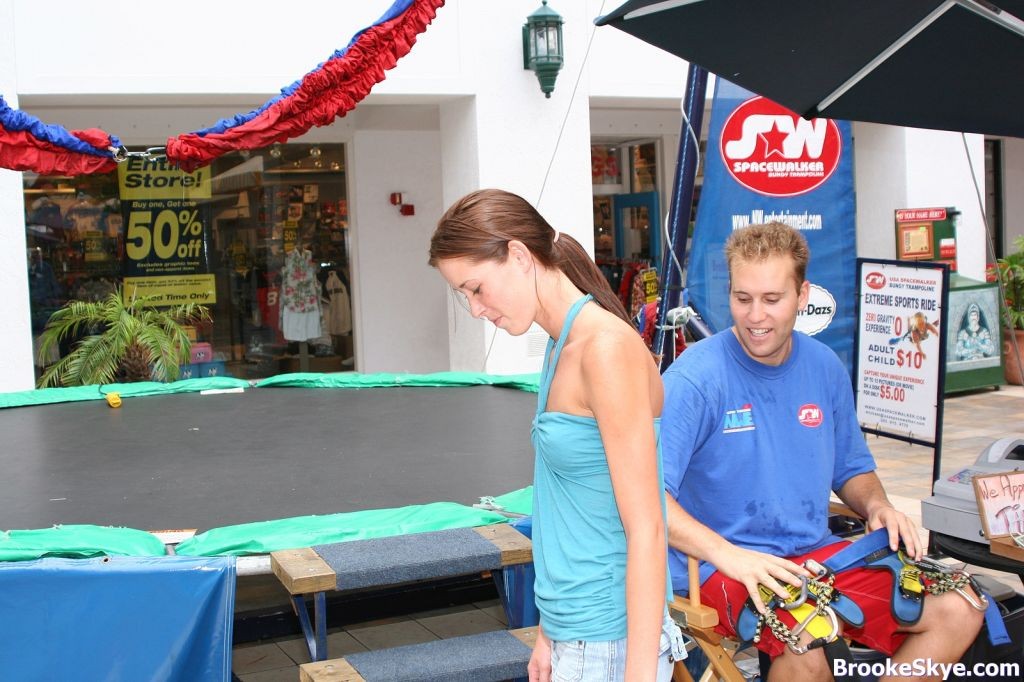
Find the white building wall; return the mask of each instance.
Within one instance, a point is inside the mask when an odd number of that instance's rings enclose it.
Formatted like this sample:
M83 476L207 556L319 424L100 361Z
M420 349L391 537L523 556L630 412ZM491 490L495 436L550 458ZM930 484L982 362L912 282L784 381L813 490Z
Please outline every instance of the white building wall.
M429 240L441 210L440 136L436 131L414 132L369 130L357 132L353 141L354 171L351 183L353 237L352 270L356 301L354 325L361 343L356 352L357 370L369 373L386 371L420 373L448 370L448 350L441 341L446 335L445 297L440 277L427 265ZM389 201L390 192L402 192L404 202L414 205L416 214L404 217Z
M905 154L906 150L904 129L897 127L858 122L853 125L857 226L857 250L860 257L891 259L896 258L894 211L898 208L910 207L907 203L906 172Z
M557 8L566 20L564 39L566 62L550 98L544 98L534 74L522 68L522 40L518 28L537 5L532 2L463 2L459 3L462 25L481 27L464 33L461 54L473 56L470 70L476 96L472 106L447 105L444 133L445 157L458 158L469 167L476 166L476 178L467 170L452 169L446 174L445 205L477 187L500 187L529 199L555 228L572 235L592 251L593 231L591 198L589 104L585 79L581 77L591 18L584 4L564 3ZM484 322L476 321L453 308L449 325L466 331L453 359L474 363L481 357L477 343L484 343L483 365L453 364L452 369L508 374L538 371L543 351L539 327L516 339ZM447 148L468 144L473 148L462 151ZM472 144L465 138L475 132Z
M463 97L444 102L440 107L440 124L442 175L442 203L446 209L463 195L479 186L479 136L477 130L476 97ZM461 308L442 278L435 274L431 287L439 287L445 298L446 327L450 369L464 371L482 371L486 366L485 358L486 352L484 323L472 319L466 310Z
M1024 139L1014 138L1004 138L1003 143L1003 150L1004 172L1003 178L1004 192L1004 217L1005 233L1004 248L1007 253L1013 251L1013 242L1016 237L1024 235Z
M984 223L980 203L985 195L984 178L984 138L980 135L971 135L916 129L905 129L907 137L906 156L906 178L908 207L954 206L961 212L957 226L957 266L959 274L980 281L985 280L985 260Z
M896 255L895 232L895 211L899 209L952 206L961 211L957 230L958 268L961 275L984 281L985 259L984 226L963 138L961 134L863 123L854 123L858 256L893 259ZM966 141L978 186L984 197L984 138L979 135L966 135Z

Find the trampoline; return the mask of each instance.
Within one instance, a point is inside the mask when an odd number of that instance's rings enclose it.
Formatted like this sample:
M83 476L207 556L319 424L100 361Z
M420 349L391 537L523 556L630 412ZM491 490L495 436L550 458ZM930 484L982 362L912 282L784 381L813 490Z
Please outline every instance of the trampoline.
M1 530L48 527L57 524L90 524L151 530L212 528L298 516L330 514L446 501L473 504L483 495L498 495L531 484L534 466L529 427L536 407L536 394L504 386L471 385L463 386L394 386L363 388L249 387L242 392L205 395L195 392L124 398L121 408L112 409L101 399L0 409L2 483L0 487Z

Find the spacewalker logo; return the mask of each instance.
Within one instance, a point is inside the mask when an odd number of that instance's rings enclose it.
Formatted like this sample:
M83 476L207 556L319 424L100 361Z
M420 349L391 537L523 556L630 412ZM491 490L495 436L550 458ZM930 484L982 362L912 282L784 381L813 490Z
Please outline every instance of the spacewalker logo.
M760 194L779 197L790 197L811 191L826 181L838 166L842 145L841 135L838 126L832 120L820 118L806 120L771 100L758 96L743 102L726 120L720 142L720 150L725 166L732 177L743 186Z
M752 405L749 403L738 409L726 411L724 418L723 433L732 433L753 430L756 428L754 423L752 411Z
M878 290L885 287L887 280L884 274L880 272L875 271L867 274L865 277L865 283L870 289Z
M820 426L823 420L822 411L817 405L810 403L801 406L798 411L797 416L798 422L805 427L814 428Z

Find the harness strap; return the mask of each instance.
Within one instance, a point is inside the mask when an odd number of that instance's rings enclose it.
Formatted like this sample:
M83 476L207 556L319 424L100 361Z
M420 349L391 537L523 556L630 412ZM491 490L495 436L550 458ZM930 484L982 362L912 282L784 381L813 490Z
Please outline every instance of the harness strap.
M853 655L846 640L842 637L838 637L824 646L824 653L828 662L830 670L835 671L836 669L835 660L844 660L847 664L844 668L847 674L840 676L835 676L835 681L854 682L861 682L862 678L856 670Z
M927 590L920 581L922 573L935 580L936 573L951 572L942 565L931 562L916 564L904 560L902 553L891 551L887 530L883 528L872 532L853 542L819 564L833 574L859 567L888 570L893 576L893 589L890 603L893 618L902 625L912 625L920 619L923 607L923 592ZM993 645L1010 643L1010 639L995 600L971 580L972 586L982 598L988 637ZM833 610L852 626L861 627L864 622L863 612L852 600L835 590L827 607ZM737 622L737 633L745 640L755 640L764 622L748 598ZM813 619L822 621L821 625L812 627L811 623L806 623L807 632L815 637L815 643L822 640L814 633L825 627L824 618L815 615ZM953 588L975 607L980 608L961 588ZM787 586L791 591L791 603L796 601L798 588ZM768 604L769 608L775 608L780 600L774 596L775 604ZM806 586L802 597L806 599ZM851 609L846 603L853 604Z
M900 624L906 626L916 624L920 619L923 609L923 589L915 591L906 588L903 583L903 576L905 564L897 553L891 553L886 556L875 558L865 564L865 568L883 569L888 570L893 577L892 592L890 603L891 612L895 620ZM916 584L920 586L919 579Z

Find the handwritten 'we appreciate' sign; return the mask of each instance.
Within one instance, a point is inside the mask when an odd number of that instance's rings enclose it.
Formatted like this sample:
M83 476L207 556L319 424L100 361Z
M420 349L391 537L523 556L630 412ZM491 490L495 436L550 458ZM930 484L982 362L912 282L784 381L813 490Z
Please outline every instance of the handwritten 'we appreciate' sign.
M1024 533L1024 471L1014 471L975 477L973 481L974 489L985 536L990 539Z

